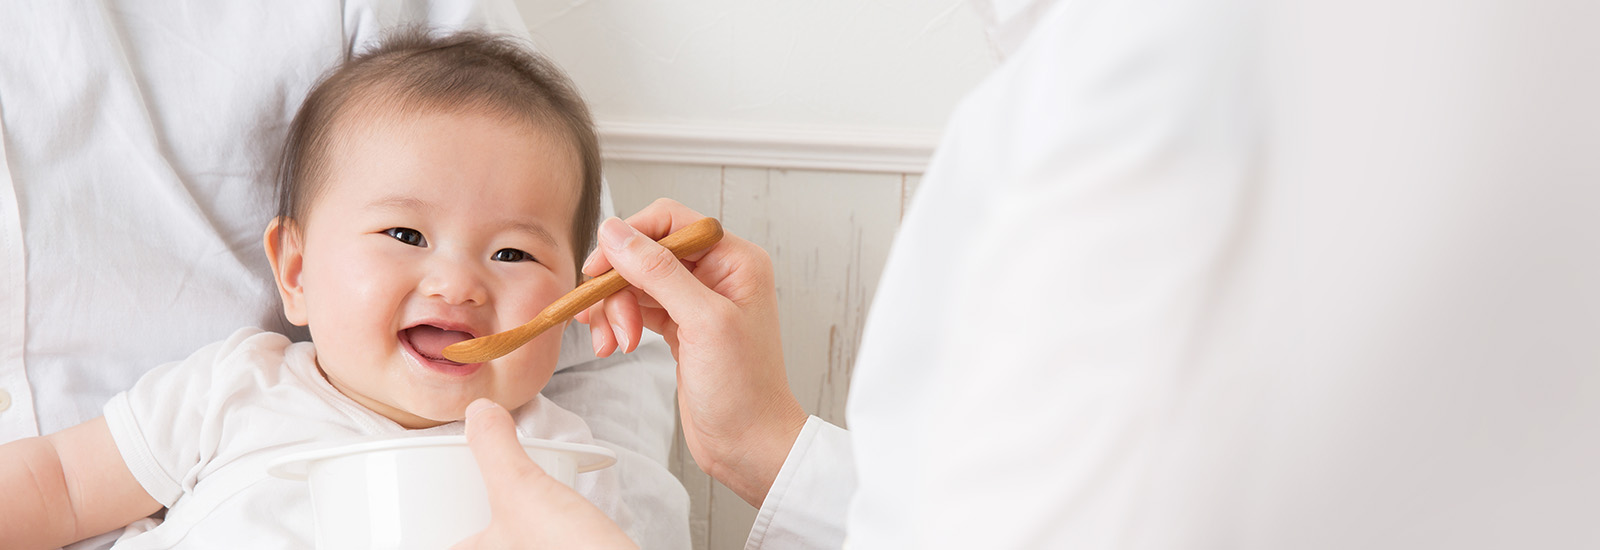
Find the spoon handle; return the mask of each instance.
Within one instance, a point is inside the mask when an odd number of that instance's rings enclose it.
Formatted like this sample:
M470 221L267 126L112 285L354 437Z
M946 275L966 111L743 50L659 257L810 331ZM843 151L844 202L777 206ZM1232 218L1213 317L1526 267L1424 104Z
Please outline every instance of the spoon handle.
M627 281L613 269L580 285L548 306L529 322L510 330L457 343L446 347L443 354L447 359L462 363L478 363L494 359L508 354L550 328L563 322L628 285ZM679 258L704 250L719 241L723 235L723 229L716 219L707 217L692 223L657 241Z

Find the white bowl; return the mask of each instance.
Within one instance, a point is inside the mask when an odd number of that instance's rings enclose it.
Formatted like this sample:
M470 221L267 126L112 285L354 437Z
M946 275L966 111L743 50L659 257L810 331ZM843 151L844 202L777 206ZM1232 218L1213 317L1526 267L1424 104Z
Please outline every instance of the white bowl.
M491 517L484 482L463 435L374 440L293 453L271 462L267 472L279 478L308 481L314 513L318 548L423 548L436 549L448 547L486 528ZM597 446L522 437L522 445L532 460L553 477L571 488L577 473L604 468L617 462L613 451Z

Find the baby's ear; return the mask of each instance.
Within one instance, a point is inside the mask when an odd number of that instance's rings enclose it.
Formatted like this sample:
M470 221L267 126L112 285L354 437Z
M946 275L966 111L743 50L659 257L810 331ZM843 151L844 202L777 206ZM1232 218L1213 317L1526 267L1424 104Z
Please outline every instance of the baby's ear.
M284 309L284 314L288 321L297 326L305 326L308 321L304 303L304 292L300 279L303 269L303 247L301 231L293 220L277 217L270 221L264 233L263 240L266 255L271 266Z

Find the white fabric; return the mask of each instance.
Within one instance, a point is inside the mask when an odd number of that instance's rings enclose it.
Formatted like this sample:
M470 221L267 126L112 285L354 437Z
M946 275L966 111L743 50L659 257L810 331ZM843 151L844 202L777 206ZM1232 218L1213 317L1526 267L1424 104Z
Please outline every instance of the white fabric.
M461 421L421 430L408 430L343 396L322 377L317 367L313 343L291 343L284 335L243 328L225 340L203 348L185 360L164 365L147 373L129 391L116 395L105 407L105 418L122 457L146 491L168 508L162 521L142 520L126 529L115 548L218 548L235 546L245 541L256 547L309 547L314 544L313 513L307 484L268 476L265 466L286 453L365 439L464 434ZM594 442L582 419L542 397L512 412L520 432L525 436L587 444ZM632 515L620 498L617 471L608 468L577 475L575 488L626 529L632 526Z
M849 545L861 548L1600 548L1593 518L1600 506L1600 296L1600 103L1599 5L1585 3L1336 2L1089 0L1053 4L1010 57L958 107L903 224L882 278L858 359L848 409L857 486L847 519ZM787 484L768 496L768 507L829 501L803 492L849 493L853 485L843 475L835 483ZM830 540L798 540L763 548L828 547ZM789 457L849 469L811 454Z
M968 3L974 8L985 28L987 36L1003 57L1011 54L1025 41L1043 13L1060 0L996 0L988 1L976 0Z
M0 441L53 432L95 417L109 398L155 366L184 357L243 325L302 335L283 324L259 237L272 211L272 178L289 121L316 77L391 26L422 21L436 27L479 27L526 35L514 5L505 0L410 2L353 0L285 6L237 2L112 1L8 3L0 21L0 235L0 385L14 400L0 415ZM674 376L669 351L657 337L630 355L595 361L583 326L565 334L561 365L544 394L587 419L598 440L618 451L627 500L649 510L638 522L652 530L641 542L667 548L689 546L687 494L664 467L672 442Z
M850 491L810 489L815 487L830 488L853 487L855 482L851 460L851 442L848 432L811 415L803 428L769 491L769 496L760 509L746 544L746 549L810 548L836 548L843 544L845 515L851 495Z

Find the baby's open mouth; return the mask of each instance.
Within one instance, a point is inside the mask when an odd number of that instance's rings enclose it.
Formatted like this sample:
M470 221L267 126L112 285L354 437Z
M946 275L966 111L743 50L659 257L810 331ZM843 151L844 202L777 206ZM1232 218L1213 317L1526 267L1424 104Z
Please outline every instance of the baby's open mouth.
M405 341L419 354L431 361L454 364L460 364L444 358L442 349L452 344L471 339L472 335L466 332L448 330L431 325L424 324L405 329L400 332L400 338Z

